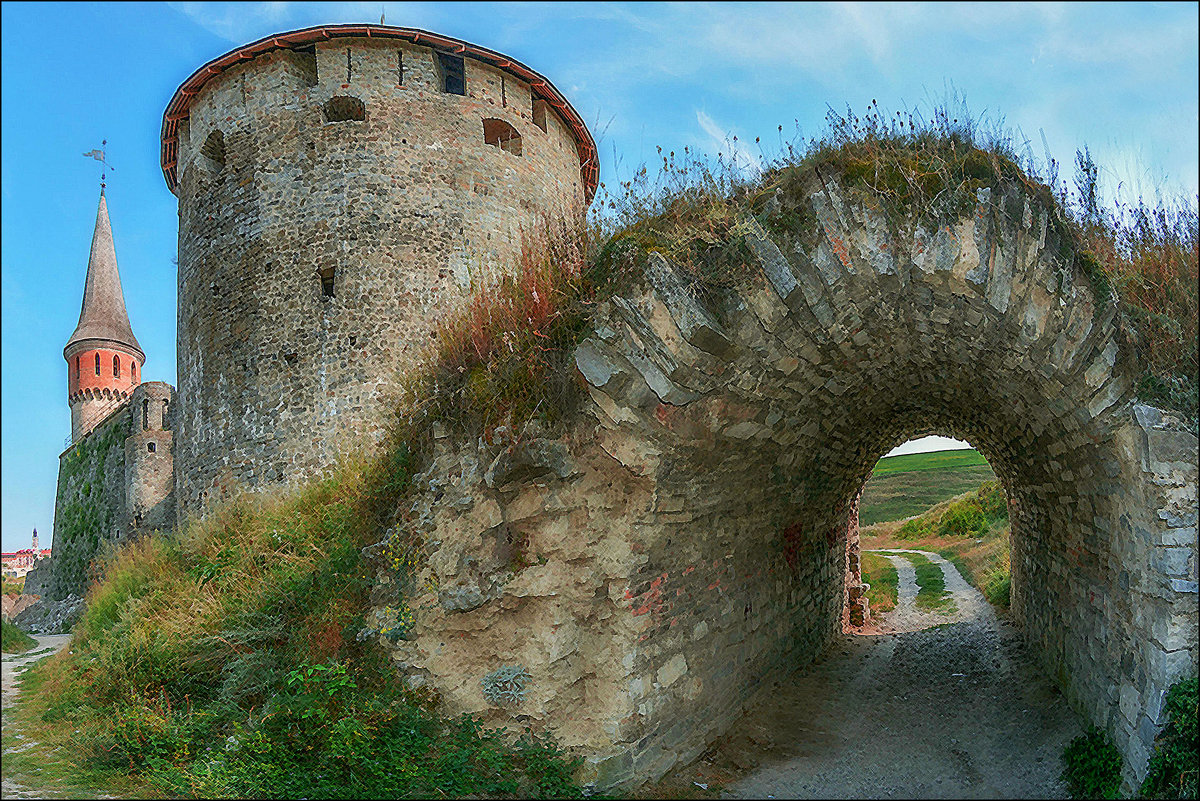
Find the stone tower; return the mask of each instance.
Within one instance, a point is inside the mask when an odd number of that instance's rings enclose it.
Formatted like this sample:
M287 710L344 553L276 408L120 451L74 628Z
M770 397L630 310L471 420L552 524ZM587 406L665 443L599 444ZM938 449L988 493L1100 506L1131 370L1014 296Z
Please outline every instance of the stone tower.
M68 365L68 395L71 412L71 435L74 442L85 435L124 402L139 383L144 354L130 326L123 296L105 195L102 187L92 242L79 321L63 352Z
M306 29L267 37L211 61L186 80L165 109L162 131L162 168L179 204L178 317L177 502L183 512L196 509L215 490L261 486L311 474L333 463L340 450L369 446L381 434L381 406L401 371L431 342L437 318L467 296L473 283L512 268L520 251L523 229L535 229L544 217L580 215L596 189L598 173L594 142L577 112L548 80L505 55L427 31L372 25L342 25Z
M36 554L39 550L39 539L36 527L35 529L34 527L32 535L32 541L31 548Z

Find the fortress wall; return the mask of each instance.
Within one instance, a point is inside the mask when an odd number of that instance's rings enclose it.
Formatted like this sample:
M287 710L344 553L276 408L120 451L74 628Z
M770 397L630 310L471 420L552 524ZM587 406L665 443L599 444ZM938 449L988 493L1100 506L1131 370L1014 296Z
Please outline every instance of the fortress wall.
M464 59L467 96L442 93L433 50L393 40L339 38L316 44L313 55L276 50L213 77L196 98L179 144L179 389L177 497L181 512L196 511L213 491L283 482L325 468L336 460L339 445L368 446L380 433L380 408L397 375L431 342L438 317L466 298L472 283L510 267L519 251L522 227L535 227L540 214L569 212L583 207L579 157L573 136L551 109L546 133L534 124L528 85L470 58ZM521 134L521 156L484 143L483 119L500 119ZM323 106L334 97L353 97L364 103L366 119L327 123ZM204 152L214 132L223 140L223 165ZM332 296L327 295L321 272L333 279Z
M486 712L491 722L544 726L588 756L588 779L604 790L656 776L702 750L781 668L807 664L841 624L855 498L879 457L909 438L937 432L969 441L988 459L1008 495L1012 538L1012 619L1074 709L1107 730L1126 759L1126 793L1140 784L1170 684L1196 669L1197 439L1175 416L1137 403L1116 308L1098 307L1093 287L1077 266L1065 261L1043 214L1015 183L977 194L977 209L932 234L918 225L898 235L830 180L800 202L826 216L807 242L791 228L771 236L749 217L744 238L756 258L755 272L704 305L686 291L688 275L659 254L649 255L645 283L597 305L595 334L576 347L575 360L590 395L569 433L551 441L534 425L514 444L481 453L445 442L399 520L428 553L412 578L400 574L391 559L380 559L371 631L394 643L394 660L413 682L431 682L455 709ZM528 670L525 696L512 702L488 703L482 692L498 666L519 664ZM385 597L406 581L408 595Z
M488 725L549 729L561 743L588 757L583 780L607 788L638 778L654 777L697 756L777 680L812 661L841 629L847 513L805 514L779 482L759 480L765 457L779 454L759 442L729 445L700 472L690 471L686 459L659 459L652 444L593 419L567 437L508 445L443 447L416 485L423 491L407 517L430 546L428 562L407 585L410 594L398 596L389 549L404 547L388 541L371 550L384 583L375 590L368 631L391 648L394 662L415 683L431 683L453 711L479 714ZM484 693L490 675L504 666L520 666L529 676L524 695L517 702L494 701ZM405 629L405 609L414 622Z
M72 593L83 595L89 580L89 565L105 542L122 538L129 534L126 498L125 441L130 429L129 406L127 402L115 410L89 433L74 443L61 454L55 506L51 576L46 588L47 598L58 600Z

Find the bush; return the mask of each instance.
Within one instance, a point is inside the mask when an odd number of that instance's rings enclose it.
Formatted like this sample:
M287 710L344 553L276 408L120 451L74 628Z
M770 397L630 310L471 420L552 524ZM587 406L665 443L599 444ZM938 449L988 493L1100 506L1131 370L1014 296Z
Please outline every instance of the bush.
M1008 511L1007 498L999 482L992 481L983 482L977 492L979 505L985 517L991 522L1008 519Z
M988 523L977 497L967 497L962 500L951 503L942 516L938 528L938 533L943 536L979 537L988 530Z
M1200 744L1198 732L1198 679L1194 677L1174 684L1167 693L1165 706L1169 720L1167 725L1157 739L1155 751L1149 761L1147 775L1141 787L1141 794L1149 798L1170 798L1197 799L1197 772L1200 761Z
M1066 748L1062 756L1064 767L1062 778L1067 784L1071 797L1078 799L1116 799L1120 788L1123 762L1121 755L1111 741L1106 732L1094 726L1090 726L1087 732L1073 739Z

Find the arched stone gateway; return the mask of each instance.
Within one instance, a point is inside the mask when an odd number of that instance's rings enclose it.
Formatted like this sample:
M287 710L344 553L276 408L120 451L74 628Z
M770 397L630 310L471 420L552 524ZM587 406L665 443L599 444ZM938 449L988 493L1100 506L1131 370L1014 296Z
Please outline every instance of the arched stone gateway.
M1056 234L1046 209L1017 186L980 191L973 213L937 226L912 220L898 226L829 182L798 201L818 220L814 229L768 232L748 218L740 231L756 263L738 287L698 301L680 270L652 253L642 285L602 304L595 333L575 353L590 399L567 435L548 437L528 429L519 440L461 446L442 438L411 517L432 550L411 603L416 621L393 655L414 682L430 681L454 707L520 725L533 721L589 755L589 779L601 788L653 778L701 753L771 681L811 661L839 630L846 586L847 533L854 499L879 456L910 437L933 431L969 440L988 458L1009 493L1012 524L1012 609L1028 640L1076 708L1111 731L1135 773L1142 770L1162 714L1162 692L1196 662L1196 439L1169 415L1136 403L1117 308L1098 296ZM381 603L375 623L383 631L400 611ZM488 686L508 679L507 696Z

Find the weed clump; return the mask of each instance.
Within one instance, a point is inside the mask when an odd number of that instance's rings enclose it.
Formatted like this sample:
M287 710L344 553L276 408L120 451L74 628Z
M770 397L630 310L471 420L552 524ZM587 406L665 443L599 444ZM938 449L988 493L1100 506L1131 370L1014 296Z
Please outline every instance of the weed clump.
M579 794L569 778L575 764L550 741L528 734L515 744L471 718L446 718L438 712L436 696L409 691L372 638L360 638L373 577L360 551L377 539L411 480L411 453L400 447L370 462L348 463L298 492L244 496L228 501L175 535L138 540L113 554L75 632L72 649L37 666L30 678L30 711L90 769L137 776L162 792L203 797L361 797ZM411 572L416 562L399 559L397 569Z
M1123 761L1120 753L1105 732L1092 725L1086 733L1074 738L1065 749L1062 758L1064 766L1062 777L1067 784L1071 797L1078 799L1116 799L1119 793Z
M1169 719L1167 725L1157 739L1155 750L1149 761L1147 774L1140 789L1141 795L1148 798L1165 799L1170 798L1197 799L1197 779L1200 761L1200 734L1198 730L1198 679L1193 677L1176 683L1167 692L1165 707Z

